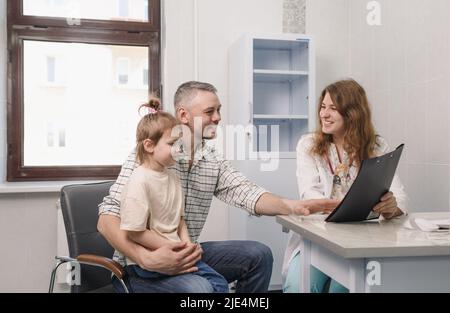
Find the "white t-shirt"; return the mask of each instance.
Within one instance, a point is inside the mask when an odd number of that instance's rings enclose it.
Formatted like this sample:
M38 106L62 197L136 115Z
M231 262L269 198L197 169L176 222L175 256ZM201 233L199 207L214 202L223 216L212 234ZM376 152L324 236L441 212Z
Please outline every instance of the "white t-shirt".
M121 211L120 209L121 220L120 229L130 231L143 231L147 229L152 230L164 237L175 242L180 241L178 230L181 218L184 214L184 208L182 188L178 177L173 173L169 171L159 172L140 166L133 171L133 172L121 195ZM136 264L128 259L126 264Z

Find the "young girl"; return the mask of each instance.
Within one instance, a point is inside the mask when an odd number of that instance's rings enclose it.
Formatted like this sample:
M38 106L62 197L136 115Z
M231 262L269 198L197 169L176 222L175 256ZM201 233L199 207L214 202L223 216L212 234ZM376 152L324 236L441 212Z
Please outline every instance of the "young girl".
M371 118L371 114L367 97L363 88L355 80L342 80L327 86L322 92L318 107L319 129L313 134L306 135L301 138L297 146L297 176L300 199L327 198L341 200L349 190L357 175L362 160L384 154L391 151L386 142L382 137L376 135ZM383 196L372 210L388 220L406 213L406 203L407 197L399 178L395 175L390 192ZM283 267L283 275L285 279L284 292L299 292L300 240L299 235L291 234L285 256ZM347 292L347 289L315 268L311 266L311 292Z
M178 121L169 113L158 111L161 103L156 99L151 99L148 104L140 106L149 108L149 114L145 115L138 124L136 136L136 154L140 166L134 170L122 193L121 206L121 221L120 228L126 231L131 240L151 250L157 249L171 241L180 241L191 243L186 224L183 218L184 214L184 205L182 189L178 177L167 168L175 163L172 154L173 145L179 139L181 134L177 130ZM215 292L228 292L228 284L224 277L219 274L203 262L199 261L196 265L199 271L192 273L203 277L209 281ZM140 277L148 279L157 279L166 275L142 269L129 258L126 265Z

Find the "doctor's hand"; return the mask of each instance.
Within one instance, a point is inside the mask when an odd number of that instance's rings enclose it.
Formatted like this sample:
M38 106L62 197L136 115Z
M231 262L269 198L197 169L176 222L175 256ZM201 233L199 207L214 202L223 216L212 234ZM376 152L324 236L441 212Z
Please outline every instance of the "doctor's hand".
M332 212L341 201L336 200L326 199L312 199L310 200L288 200L287 203L291 210L291 214L298 215L307 215L321 212L327 214Z
M381 198L379 203L373 208L373 212L381 214L385 219L391 219L395 217L399 216L403 214L403 212L398 208L396 199L392 192L388 192Z

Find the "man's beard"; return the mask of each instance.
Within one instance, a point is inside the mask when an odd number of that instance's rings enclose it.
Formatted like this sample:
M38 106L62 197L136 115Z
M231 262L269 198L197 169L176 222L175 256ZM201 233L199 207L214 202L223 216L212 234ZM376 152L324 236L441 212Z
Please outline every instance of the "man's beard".
M204 128L203 133L202 138L205 139L215 139L217 135L217 125L210 125Z

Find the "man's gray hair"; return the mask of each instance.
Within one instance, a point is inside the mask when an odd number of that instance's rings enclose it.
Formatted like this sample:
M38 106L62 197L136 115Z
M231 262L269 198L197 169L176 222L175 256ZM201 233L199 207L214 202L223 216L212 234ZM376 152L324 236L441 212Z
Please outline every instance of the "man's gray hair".
M175 110L179 108L182 103L189 103L193 99L194 99L200 89L202 91L207 91L216 94L217 90L213 85L208 83L196 81L190 81L184 83L178 87L174 97L174 102Z

